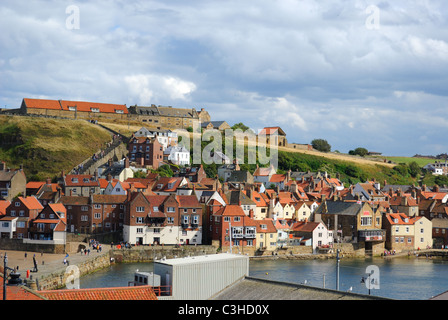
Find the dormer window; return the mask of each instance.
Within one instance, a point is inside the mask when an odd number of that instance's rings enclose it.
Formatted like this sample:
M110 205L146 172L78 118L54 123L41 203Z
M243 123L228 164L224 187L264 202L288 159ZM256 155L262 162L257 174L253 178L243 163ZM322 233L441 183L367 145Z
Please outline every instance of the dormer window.
M76 107L72 106L69 106L68 109L70 111L76 111Z
M115 112L118 114L123 114L124 112L124 111L120 109L116 109Z
M100 112L99 108L91 108L91 112L99 113Z
M15 206L18 207L20 206L20 202L15 202Z
M72 181L74 183L78 183L78 178L72 178L71 182Z

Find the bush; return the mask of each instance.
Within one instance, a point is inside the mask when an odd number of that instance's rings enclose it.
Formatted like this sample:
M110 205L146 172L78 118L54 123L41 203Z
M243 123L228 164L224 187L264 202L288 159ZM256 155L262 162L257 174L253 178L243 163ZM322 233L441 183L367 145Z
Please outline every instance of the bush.
M311 143L312 147L317 150L323 152L330 152L331 150L331 146L326 140L322 139L314 139Z

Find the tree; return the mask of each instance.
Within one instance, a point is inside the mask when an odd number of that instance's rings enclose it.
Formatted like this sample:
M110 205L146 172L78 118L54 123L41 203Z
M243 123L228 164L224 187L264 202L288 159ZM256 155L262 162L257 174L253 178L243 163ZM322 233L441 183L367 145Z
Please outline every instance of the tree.
M313 139L311 143L312 147L317 150L323 152L330 152L331 150L331 146L326 140L322 139Z
M409 172L411 176L415 178L416 177L421 173L421 169L417 162L413 161L408 164L409 168Z
M355 155L359 155L359 156L363 157L368 154L368 150L367 149L362 147L359 147L355 149L354 152Z

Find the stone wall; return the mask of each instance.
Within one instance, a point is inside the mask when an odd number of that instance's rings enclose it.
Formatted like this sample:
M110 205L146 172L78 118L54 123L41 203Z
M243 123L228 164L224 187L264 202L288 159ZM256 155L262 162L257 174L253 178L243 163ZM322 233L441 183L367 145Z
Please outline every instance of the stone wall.
M82 263L78 264L75 266L69 266L42 277L37 280L37 285L39 290L51 290L58 289L66 287L66 283L75 277L82 277L82 276L104 268L110 266L110 261L111 261L109 253L104 253L106 254L89 259Z
M52 244L54 243L43 244L40 242L32 243L32 239L30 242L24 241L21 239L12 239L2 238L0 241L0 248L4 250L22 251L37 252L49 253L54 254L60 254L65 253L66 249L66 244Z
M179 247L171 246L144 246L140 247L134 247L131 249L116 249L110 250L110 256L116 263L127 262L151 262L155 259L160 259L164 257L167 259L178 257L195 256L211 254L217 253L216 248L212 246L183 246Z

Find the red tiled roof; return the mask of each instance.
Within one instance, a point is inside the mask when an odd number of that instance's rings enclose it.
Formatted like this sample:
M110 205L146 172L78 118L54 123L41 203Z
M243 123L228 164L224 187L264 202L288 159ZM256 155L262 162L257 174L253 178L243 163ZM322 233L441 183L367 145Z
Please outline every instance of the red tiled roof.
M9 300L44 300L44 297L40 296L38 293L34 293L33 291L23 286L6 286L6 299ZM4 266L0 267L2 275L0 275L0 296L3 297L3 267Z
M31 181L27 183L26 186L27 189L38 189L47 182L39 181Z
M264 127L259 133L259 135L270 135L276 133L280 135L286 135L284 131L279 127Z
M286 179L286 175L282 174L273 174L270 179L269 182L275 183L285 181Z
M292 228L294 232L295 231L311 232L320 224L317 222L311 222L305 221L302 221L295 223Z
M240 205L226 205L217 211L214 215L229 216L243 216L245 217L246 215Z
M31 210L35 209L39 210L43 209L43 207L38 200L33 196L32 196L24 198L25 197L19 197L19 199L27 208Z
M133 287L129 287L102 288L76 289L52 290L40 291L38 293L49 300L158 300L151 286L137 286Z
M415 219L408 217L406 214L402 213L388 213L390 214L386 214L386 217L389 222L394 225L400 224L398 225L412 225L415 223ZM405 219L409 219L408 220L406 223ZM395 222L395 219L397 219L397 222Z
M46 109L58 110L62 110L62 108L58 100L57 100L35 99L25 98L23 99L27 108Z
M178 195L176 198L179 203L179 207L184 208L200 208L201 206L196 196L194 195Z
M113 104L105 103L87 102L81 101L70 101L62 100L60 101L63 110L69 110L69 107L77 106L77 111L84 112L91 112L93 108L98 109L102 113L116 113L117 110L123 112L121 113L127 114L128 112L126 105Z
M263 219L261 220L254 220L256 224L257 229L257 233L276 233L277 231L277 229L272 219ZM262 224L266 226L266 228L261 228Z
M10 201L4 200L0 200L0 216L5 215L6 213L6 209L11 203Z
M83 186L99 186L99 181L94 179L93 177L95 177L92 175L67 175L65 178L65 185L70 187Z

